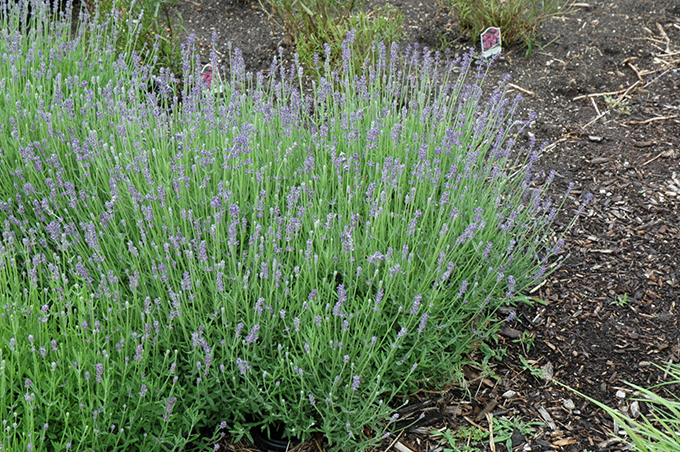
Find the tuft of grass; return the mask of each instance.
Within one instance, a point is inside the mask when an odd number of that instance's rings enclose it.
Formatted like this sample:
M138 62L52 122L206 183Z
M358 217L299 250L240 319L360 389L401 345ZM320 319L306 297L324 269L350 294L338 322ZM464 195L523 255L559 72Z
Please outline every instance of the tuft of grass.
M515 343L519 343L521 346L525 355L527 355L534 346L535 338L535 334L527 331L523 331L521 337L512 341Z
M248 73L237 48L231 56L226 78L209 87L191 39L182 47L181 74L153 66L158 48L138 53L139 21L113 9L102 23L84 13L75 36L67 14L58 22L38 13L29 36L16 28L18 8L1 0L10 20L3 18L0 46L0 285L0 444L8 450L201 450L217 446L225 432L241 437L256 429L281 429L287 437L305 439L316 433L326 437L334 450L359 450L377 442L394 424L395 400L422 387L443 385L459 374L466 355L493 337L500 324L497 308L522 302L521 292L537 284L559 265L563 243L551 227L559 208L539 189L526 196L540 152L530 139L528 150L514 148L533 120L515 118L520 98L507 98L507 79L486 93L483 86L489 62L468 54L449 61L425 48L375 45L365 67L354 66L352 32L341 43L340 70L332 69L329 57L310 91L303 89L303 68L296 62L286 67L273 63L269 76ZM122 51L115 43L127 32Z
M611 304L618 307L623 307L627 306L629 302L627 293L625 293L621 295L617 295L614 300L611 301Z
M664 370L666 381L657 385L647 388L628 383L629 386L635 390L637 395L628 400L648 406L649 414L643 415L636 419L631 418L629 413L625 414L616 408L610 407L573 389L568 388L602 409L611 416L621 430L625 431L626 436L620 437L621 441L641 452L677 452L680 448L680 399L677 388L680 383L680 366L670 362L662 366L654 364L657 368Z
M522 44L526 49L526 56L530 56L533 48L535 46L540 24L548 18L564 14L569 12L568 0L440 0L444 7L448 8L459 22L461 29L468 32L474 41L478 41L481 34L487 27L497 27L501 29L502 42L504 46Z
M388 4L381 8L375 8L371 11L364 11L363 6L366 1L346 0L337 1L321 0L266 0L269 9L263 3L263 9L269 12L270 19L279 22L286 32L294 40L301 66L318 76L323 74L323 69L320 65L319 55L334 67L341 61L342 43L349 32L355 29L355 38L353 44L353 63L357 68L363 65L366 58L373 54L369 49L377 42L397 42L402 36L403 15L399 9Z

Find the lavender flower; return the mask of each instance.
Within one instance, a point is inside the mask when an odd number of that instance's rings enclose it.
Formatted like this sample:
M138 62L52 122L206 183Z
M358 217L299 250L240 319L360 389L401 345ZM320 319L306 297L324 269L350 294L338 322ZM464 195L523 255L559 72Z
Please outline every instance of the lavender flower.
M461 283L458 294L457 294L456 298L461 298L465 293L468 287L468 281L465 280L461 282Z
M236 359L236 363L241 374L242 375L246 375L247 372L252 366L249 365L247 361L243 360L240 357Z
M412 315L416 315L418 313L420 306L422 298L422 295L418 294L419 295L416 295L410 311Z
M482 254L482 259L487 260L488 260L489 257L493 246L493 243L491 242L487 242L487 243L484 250Z
M359 375L355 375L353 378L352 384L351 387L352 391L356 391L359 389L360 383L360 377Z
M346 315L342 311L342 306L347 300L347 296L344 285L340 284L337 288L338 292L338 300L335 305L333 311L333 315L339 317L343 317Z
M516 282L513 276L512 275L508 275L507 280L507 290L505 296L508 298L513 298L514 292L516 286Z
M224 292L224 285L223 281L224 273L222 272L218 272L216 278L216 285L217 291L221 293Z
M139 344L136 349L136 354L135 352L134 360L138 362L141 361L143 354L144 349L142 344Z
M169 421L174 406L177 401L177 397L168 397L166 400L165 408L165 412L162 416L165 421Z
M186 271L185 271L183 275L183 278L181 282L181 286L182 290L187 291L191 291L193 288L193 286L190 273Z
M423 333L426 327L428 319L429 319L430 315L427 313L423 313L420 321L418 330L417 330L419 334Z
M546 267L545 265L541 265L536 273L533 278L534 281L537 282L542 280L546 271Z
M260 325L259 324L255 324L251 329L250 334L246 337L245 341L250 344L254 343L258 338L259 336Z
M516 316L516 311L514 310L512 310L508 315L505 320L506 322L510 322L514 320L515 320Z

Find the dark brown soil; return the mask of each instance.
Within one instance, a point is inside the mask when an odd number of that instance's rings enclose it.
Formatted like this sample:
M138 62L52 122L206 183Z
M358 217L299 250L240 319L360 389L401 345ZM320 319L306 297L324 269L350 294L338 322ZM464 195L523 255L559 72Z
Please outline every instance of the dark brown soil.
M589 0L565 16L549 20L542 25L538 48L526 59L522 47L506 49L493 69L492 78L510 72L514 90L526 96L525 108L539 114L533 132L539 140L553 143L539 161L543 168L557 170L555 193L564 193L569 182L577 187L565 205L565 219L589 192L595 196L586 213L566 234L568 257L564 265L531 295L546 303L523 307L518 321L498 335L498 346L507 348L507 355L484 369L466 368L468 392L457 388L432 394L425 392L411 396L412 420L424 412L427 416L377 450L436 450L440 440L431 430L475 425L489 430L487 408L497 432L504 419L543 422L532 434L514 436L515 450L618 450L620 444L612 441L613 421L593 405L555 383L532 376L526 365L552 372L555 379L612 406L629 407L631 391L625 382L648 386L664 381L664 373L653 365L680 361L680 121L680 6L676 0ZM218 35L215 48L225 62L229 41L243 52L248 70L255 71L268 68L280 45L292 52L294 45L279 26L270 23L258 2L229 0L181 0L174 11L182 16L187 33L196 33L206 61L213 31ZM390 0L405 16L406 43L418 42L435 50L445 41L458 52L474 44L459 33L455 19L434 0ZM627 102L627 110L608 107L604 95ZM506 445L486 442L475 449L505 451ZM297 450L324 450L320 440L298 446ZM253 446L224 444L230 450L258 450ZM535 336L533 344L520 340L522 334ZM680 384L668 388L680 397ZM567 227L566 219L558 227Z

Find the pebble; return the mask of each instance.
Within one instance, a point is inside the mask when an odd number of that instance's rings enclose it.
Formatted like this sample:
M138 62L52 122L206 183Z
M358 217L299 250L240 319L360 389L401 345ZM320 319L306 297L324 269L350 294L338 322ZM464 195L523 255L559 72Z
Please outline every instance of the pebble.
M624 399L626 396L626 392L622 390L617 390L616 394L615 394L617 398Z
M572 399L567 399L563 400L563 405L567 410L571 411L575 409L575 405Z
M516 392L512 390L509 390L502 394L502 398L503 397L507 399L513 398L517 393Z
M630 408L630 414L633 419L637 419L640 415L639 405L638 401L635 401L631 403Z

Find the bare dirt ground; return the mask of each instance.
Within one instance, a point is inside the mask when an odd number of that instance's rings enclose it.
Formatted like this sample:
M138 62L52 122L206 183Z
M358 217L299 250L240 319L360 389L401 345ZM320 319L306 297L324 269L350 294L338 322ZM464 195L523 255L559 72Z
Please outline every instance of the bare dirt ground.
M610 440L615 432L612 420L591 404L553 382L533 376L527 367L541 368L557 380L608 404L629 410L631 391L625 382L648 386L664 381L664 372L653 365L680 361L680 11L677 0L589 0L578 5L571 14L546 21L540 30L539 47L526 59L522 47L506 49L492 71L491 79L510 72L513 90L525 96L524 108L539 114L532 134L551 143L539 163L546 170L557 169L555 194L564 193L569 182L577 187L565 204L565 215L557 227L566 228L566 218L589 192L595 196L585 215L566 235L568 259L532 296L547 303L522 307L522 315L498 336L498 347L507 347L507 356L490 363L490 369L467 368L467 390L456 389L412 395L403 417L415 421L425 412L425 416L401 434L393 437L376 450L437 451L441 438L431 430L475 426L485 430L517 419L542 421L530 435L516 431L512 441L515 450L618 451L622 445ZM280 28L269 21L258 2L230 0L180 0L173 12L182 16L186 34L196 34L206 62L213 31L217 34L215 49L226 63L229 43L242 50L249 71L266 70L280 45L290 54L295 45ZM458 53L475 44L459 33L455 19L434 0L389 0L405 14L406 44L417 42L436 50L445 41ZM322 439L296 446L296 450L323 451ZM506 445L486 442L476 448L504 452ZM225 444L229 450L257 450L256 446ZM667 388L680 397L680 383ZM521 343L522 334L535 339Z

